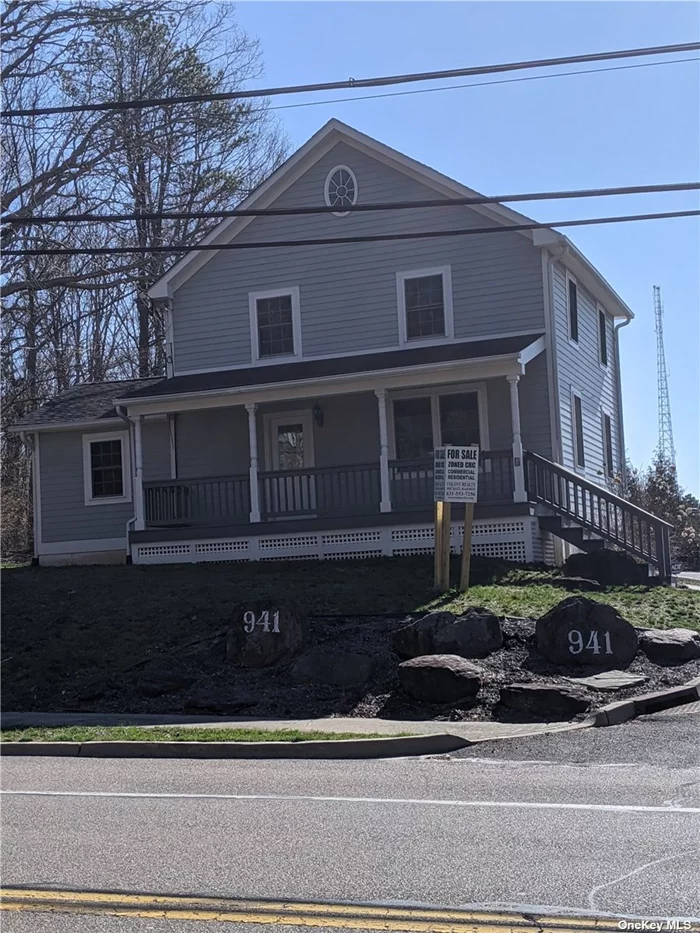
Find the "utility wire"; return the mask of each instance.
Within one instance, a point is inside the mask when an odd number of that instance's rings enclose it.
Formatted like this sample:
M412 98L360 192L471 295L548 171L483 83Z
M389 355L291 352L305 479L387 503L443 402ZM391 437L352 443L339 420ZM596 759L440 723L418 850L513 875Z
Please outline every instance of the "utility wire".
M414 232L399 234L382 234L333 238L317 238L239 243L210 243L164 246L139 246L83 248L32 248L4 250L4 255L22 256L127 254L180 253L204 251L259 249L286 247L319 246L435 238L524 231L557 227L571 227L700 216L700 210L695 210L603 217L573 220L541 222L439 231Z
M35 116L55 114L109 111L117 111L183 104L270 97L291 94L369 87L377 87L434 80L473 76L573 64L696 51L700 49L700 42L628 49L574 56L504 63L467 68L359 79L350 78L343 81L247 90L209 94L138 99L56 107L30 108L1 111L1 117Z
M688 182L653 185L644 185L590 189L581 189L502 195L490 197L481 195L458 198L387 202L343 206L342 211L344 213L485 205L508 202L568 199L696 190L700 189L700 182ZM96 222L120 222L140 220L178 220L273 216L290 216L333 213L338 213L338 206L316 205L292 208L239 208L216 211L162 212L147 212L124 214L99 214L91 213L0 218L0 222L14 226L40 226L44 224Z
M531 76L524 76L484 82L473 82L401 91L302 102L284 105L271 106L265 109L272 111L359 101L374 100L429 93L439 92L448 90L476 88L543 80L560 77L595 74L670 65L689 62L699 62L700 58L692 57L678 59L598 68L556 72L547 74ZM260 109L252 112L262 112Z

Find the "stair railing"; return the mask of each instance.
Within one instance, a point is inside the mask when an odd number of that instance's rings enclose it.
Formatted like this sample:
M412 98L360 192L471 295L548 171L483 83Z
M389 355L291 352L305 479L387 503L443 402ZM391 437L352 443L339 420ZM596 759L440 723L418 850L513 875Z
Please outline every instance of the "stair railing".
M558 514L591 531L625 551L656 567L663 582L671 582L670 532L673 526L605 489L585 479L575 472L529 451L524 454L526 487L529 500L542 504Z

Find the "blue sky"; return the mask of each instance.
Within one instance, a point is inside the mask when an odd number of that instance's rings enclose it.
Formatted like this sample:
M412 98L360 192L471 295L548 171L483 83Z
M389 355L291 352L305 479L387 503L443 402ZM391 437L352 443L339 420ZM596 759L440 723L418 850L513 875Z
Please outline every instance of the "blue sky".
M486 194L690 181L700 176L700 62L471 88L279 110L278 115L295 149L333 116ZM465 67L483 64L695 41L700 38L700 5L689 2L431 2L241 2L237 6L239 24L261 42L266 74L258 86L307 83ZM656 361L652 285L661 285L665 309L665 336L680 483L697 495L700 491L699 432L700 412L700 222L693 218L567 230L568 234L635 312L636 319L620 333L627 451L634 465L648 464L657 442ZM700 198L696 192L514 205L522 212L543 221L587 216L698 208ZM323 95L276 98L276 105L323 99ZM394 89L401 90L440 86L433 82ZM335 92L325 97L348 97L352 92Z

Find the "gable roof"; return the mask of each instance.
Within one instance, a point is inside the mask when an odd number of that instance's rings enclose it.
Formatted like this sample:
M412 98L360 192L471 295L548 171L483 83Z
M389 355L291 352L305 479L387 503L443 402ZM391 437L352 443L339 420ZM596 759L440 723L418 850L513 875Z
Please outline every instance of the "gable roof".
M48 401L38 409L25 415L10 427L11 431L29 430L35 428L51 428L92 423L113 420L119 417L115 408L115 401L134 391L145 391L161 382L163 377L78 384L70 387Z
M448 197L470 198L484 195L336 119L332 118L249 195L238 207L244 209L267 207L331 149L337 142L344 142ZM587 260L567 237L552 228L542 228L534 231L517 231L535 245L555 248L559 260L579 277L596 299L604 303L614 317L634 318L631 310L592 264ZM216 250L197 251L196 245L152 285L148 292L151 299L167 299L196 272L217 254ZM202 244L228 243L254 221L256 217L230 217L223 220L202 240ZM531 218L501 204L469 205L470 209L501 225L532 223Z
M480 197L479 193L334 118L329 121L250 194L237 208L244 209L267 207L333 147L339 142L345 142L429 187L447 196L468 197ZM173 292L209 260L218 253L214 250L199 252L195 248L181 258L149 289L149 296L155 299L172 297ZM233 217L224 219L202 240L202 244L228 243L253 221L255 217ZM499 204L469 206L474 210L492 220L502 223L528 223L531 219Z

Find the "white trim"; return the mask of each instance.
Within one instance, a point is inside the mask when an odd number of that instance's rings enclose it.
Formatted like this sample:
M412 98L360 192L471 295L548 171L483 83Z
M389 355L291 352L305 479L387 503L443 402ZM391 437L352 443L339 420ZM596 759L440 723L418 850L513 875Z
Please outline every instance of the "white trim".
M572 440L572 458L574 469L578 472L585 472L587 469L586 458L585 435L585 424L582 392L571 385L570 411ZM578 450L578 435L575 400L577 398L580 400L581 420L582 451ZM579 453L582 454L583 463L579 463Z
M543 328L534 330L516 331L510 331L493 334L479 335L466 338L455 338L449 343L462 345L477 342L524 336L541 337ZM197 375L215 372L231 372L250 368L250 361L232 366L214 366L174 372L175 376ZM379 346L368 349L353 351L352 357L371 355L383 352L391 352L408 348L398 343ZM304 362L344 358L348 357L348 352L340 352L331 354L304 354L303 358ZM537 339L520 353L521 357L533 348L539 346ZM545 348L543 343L542 347L522 361L527 362ZM420 346L420 341L410 341L408 347ZM265 362L272 362L273 358L264 358ZM22 430L31 430L26 427Z
M168 413L167 417L168 423L169 450L170 470L171 479L177 479L177 427L176 423L177 419L176 413Z
M389 450L389 460L397 459L396 450L395 421L394 416L394 400L428 397L431 402L431 414L433 441L435 447L440 446L442 441L439 406L439 397L445 395L469 393L476 393L479 419L480 450L490 450L490 436L488 416L487 386L485 382L472 382L444 386L407 388L390 392L388 398L391 403L388 408Z
M109 418L105 418L98 421L87 421L79 422L34 424L20 425L12 425L7 428L8 432L13 433L29 433L55 431L84 431L93 428L98 429L123 424L123 420L119 417ZM121 405L121 399L117 402Z
M380 483L381 489L380 512L385 513L391 511L391 487L389 471L389 443L387 409L387 393L385 389L375 389L378 406L378 418L380 449Z
M401 348L427 346L445 342L451 342L454 337L454 321L451 270L449 265L396 272L399 345ZM405 284L406 280L431 276L441 275L443 287L444 323L445 333L428 338L410 339L407 336L405 293Z
M255 523L261 521L258 470L257 406L253 402L245 405L247 414L249 449L249 481L250 503L250 522Z
M263 413L264 449L266 471L280 470L279 466L273 464L273 452L274 448L272 430L275 425L298 421L302 423L304 434L304 468L313 468L315 464L313 421L312 409L307 408L303 409L275 411Z
M131 501L131 471L129 467L131 463L129 437L128 430L97 434L82 434L84 502L85 506L119 504ZM92 443L119 440L121 444L121 455L123 494L119 496L101 497L93 497L92 490L91 455L90 447Z
M103 539L87 539L42 543L37 556L47 555L87 553L97 551L126 550L126 537L120 537Z
M608 372L610 365L610 341L607 329L608 323L608 316L604 307L600 302L596 302L596 314L597 352L598 363L600 367L604 372ZM603 322L607 362L602 362L602 334L600 325L601 317L601 313L603 316Z
M40 452L40 442L38 434L33 434L32 464L33 523L34 547L34 556L38 558L42 537L41 508L41 475Z
M578 348L580 344L581 325L580 314L579 287L578 282L575 276L565 269L565 276L566 282L565 286L566 314L567 318L566 322L568 339L570 344ZM577 338L572 337L570 298L570 282L573 282L576 289L576 308Z
M329 192L329 186L332 175L339 170L346 171L352 178L355 189L355 196L352 203L353 207L357 203L359 192L358 184L356 176L353 170L346 165L342 164L338 164L329 171L324 183L324 200L326 205L331 207ZM333 212L333 216L341 218L349 215L349 211L343 212Z
M550 429L552 461L562 463L561 417L559 397L558 369L557 358L557 335L552 294L552 268L549 251L545 248L541 248L541 255L545 324L545 335L544 339L546 356Z
M301 320L300 315L300 291L298 286L278 288L271 288L252 291L248 293L250 322L251 344L251 361L253 365L273 365L277 363L284 363L300 359L302 355ZM259 350L259 338L257 300L290 295L292 308L293 348L293 353L261 357Z
M329 121L246 198L238 207L245 209L268 206L339 142L345 143L446 196L477 197L479 193L334 118ZM175 291L208 261L218 253L214 250L201 252L194 245L192 250L184 256L149 289L148 294L152 299L171 297ZM202 245L219 242L229 242L257 218L251 217L224 218L203 241ZM468 208L498 223L526 223L532 220L500 204L492 205L473 205ZM531 231L520 231L521 235L532 241Z

